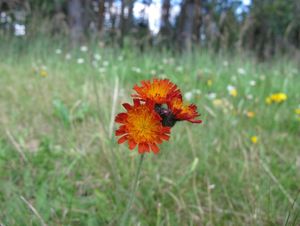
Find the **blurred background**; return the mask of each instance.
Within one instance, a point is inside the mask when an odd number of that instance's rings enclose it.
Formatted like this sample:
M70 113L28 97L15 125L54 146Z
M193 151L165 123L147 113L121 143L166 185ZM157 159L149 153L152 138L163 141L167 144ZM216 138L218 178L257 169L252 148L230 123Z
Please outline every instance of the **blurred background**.
M17 36L24 39L29 39L39 36L49 36L57 39L68 37L73 45L91 40L101 41L103 44L123 47L127 45L134 46L142 50L149 47L165 48L182 51L189 50L194 46L200 46L217 52L224 51L249 51L262 60L268 59L277 54L299 55L300 45L300 1L296 0L176 0L55 0L51 1L41 0L0 0L0 36Z

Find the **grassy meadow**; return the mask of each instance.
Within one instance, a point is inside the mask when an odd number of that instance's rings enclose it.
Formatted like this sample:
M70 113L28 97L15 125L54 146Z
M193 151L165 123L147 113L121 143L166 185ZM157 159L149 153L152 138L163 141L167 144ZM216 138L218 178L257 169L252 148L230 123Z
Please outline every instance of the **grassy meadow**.
M64 44L42 40L33 42L13 40L8 43L0 42L0 225L119 225L120 219L126 207L139 159L137 150L129 151L126 145L118 145L113 131L117 128L113 121L116 114L123 111L122 103L131 102L132 86L143 80L158 77L165 77L176 83L185 95L186 100L197 105L203 124L193 124L186 122L177 123L172 130L170 141L162 144L159 155L150 153L145 156L135 200L126 225L172 226L191 225L300 225L300 138L300 81L300 72L296 62L282 57L266 63L259 63L249 56L215 55L200 49L180 55L165 51L148 51L141 53L132 49L119 50L92 45L70 50ZM288 97L268 104L265 99L276 92Z

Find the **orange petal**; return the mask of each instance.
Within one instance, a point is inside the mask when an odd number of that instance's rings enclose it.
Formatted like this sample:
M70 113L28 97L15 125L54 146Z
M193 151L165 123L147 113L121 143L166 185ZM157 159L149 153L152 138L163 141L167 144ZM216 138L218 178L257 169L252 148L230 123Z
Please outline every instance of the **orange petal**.
M132 106L130 104L126 103L124 103L123 106L128 112L131 108L132 110Z
M134 107L136 107L140 106L140 100L138 99L133 99Z
M118 144L124 143L127 139L128 135L127 137L126 135L122 137L118 140Z
M161 134L160 137L165 140L169 140L170 136L165 134Z
M161 144L163 142L162 139L158 138L157 137L156 142L157 144Z
M118 136L122 135L126 133L127 132L120 127L119 129L115 131L115 135Z
M120 113L116 116L115 121L115 122L119 123L123 123L126 122L127 117L128 117L127 113Z
M171 128L169 127L163 127L162 132L165 133L170 133L171 132Z
M154 143L150 143L150 146L153 152L156 154L159 152L159 147Z
M138 152L141 154L147 152L149 152L150 151L149 146L148 144L144 143L140 143L138 146Z
M136 146L137 144L132 140L128 140L128 145L130 150L133 150Z
M202 123L202 120L198 120L190 119L191 120L186 120L192 123Z

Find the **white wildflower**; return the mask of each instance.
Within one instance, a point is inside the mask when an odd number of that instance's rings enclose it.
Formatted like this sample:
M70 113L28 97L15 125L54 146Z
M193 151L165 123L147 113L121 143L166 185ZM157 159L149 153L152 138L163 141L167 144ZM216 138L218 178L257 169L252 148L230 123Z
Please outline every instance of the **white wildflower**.
M101 55L99 54L94 54L94 58L96 61L100 61L101 59Z
M217 97L216 93L210 93L207 95L208 99L213 100Z
M15 36L24 36L26 33L26 29L25 25L19 24L15 24L14 27L14 32Z
M85 52L89 51L88 50L88 47L86 46L81 46L80 49L80 51Z
M230 85L229 86L228 84L227 89L230 93L231 91L236 89L234 86Z
M137 67L132 67L131 69L132 71L137 73L141 73L141 69Z
M78 58L77 61L78 64L83 64L84 63L84 59L82 58Z
M178 72L182 72L183 71L183 67L179 66L177 66L175 70Z
M152 70L151 69L150 74L154 76L155 75L157 74L156 70Z
M256 81L254 80L252 80L248 83L252 86L255 86L256 85Z
M201 90L197 89L194 89L193 92L194 93L198 95L202 94L201 93Z
M61 55L62 51L61 49L57 49L56 48L55 53L59 55L60 53Z
M246 73L245 69L243 68L238 68L238 73L241 75L245 75Z
M266 79L265 75L261 75L260 78L260 80L264 81Z
M209 186L208 184L208 189L211 190L213 190L215 188L215 184L210 184Z
M184 94L184 98L188 101L190 101L193 97L193 92L187 92Z
M104 67L106 67L110 64L109 63L108 61L104 61L103 64Z
M67 60L70 60L71 58L71 54L69 53L68 52L65 56L66 61Z
M249 100L252 100L253 99L253 95L249 94L245 97Z

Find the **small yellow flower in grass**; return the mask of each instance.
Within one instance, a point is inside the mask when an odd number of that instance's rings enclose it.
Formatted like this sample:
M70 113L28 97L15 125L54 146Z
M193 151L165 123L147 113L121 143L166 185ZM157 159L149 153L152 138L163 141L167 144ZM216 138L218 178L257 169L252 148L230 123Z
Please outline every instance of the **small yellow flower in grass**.
M212 82L213 83L211 79L208 79L207 81L207 85L210 86L212 86Z
M278 94L274 94L273 98L275 102L280 103L286 100L287 100L287 95L284 93L276 93Z
M266 98L266 103L268 104L277 103L281 103L287 100L288 97L287 96L285 93L279 92L281 93L276 93L272 94Z
M48 76L48 72L44 69L41 69L40 72L40 76L43 77L47 77Z
M255 144L259 143L258 142L258 137L257 136L253 136L250 138L252 143Z
M213 104L215 107L219 107L223 106L224 103L223 103L222 99L215 99L213 100Z
M230 85L228 85L227 88L228 91L231 96L236 97L238 94L237 90L234 86Z
M272 102L272 101L271 97L267 97L265 100L266 104L270 105Z
M255 112L249 111L248 112L247 110L246 115L248 118L253 118L255 116Z
M232 89L230 92L230 95L234 97L235 97L239 94L238 93L236 89Z
M296 108L295 111L296 117L299 122L300 120L300 107L298 108Z

